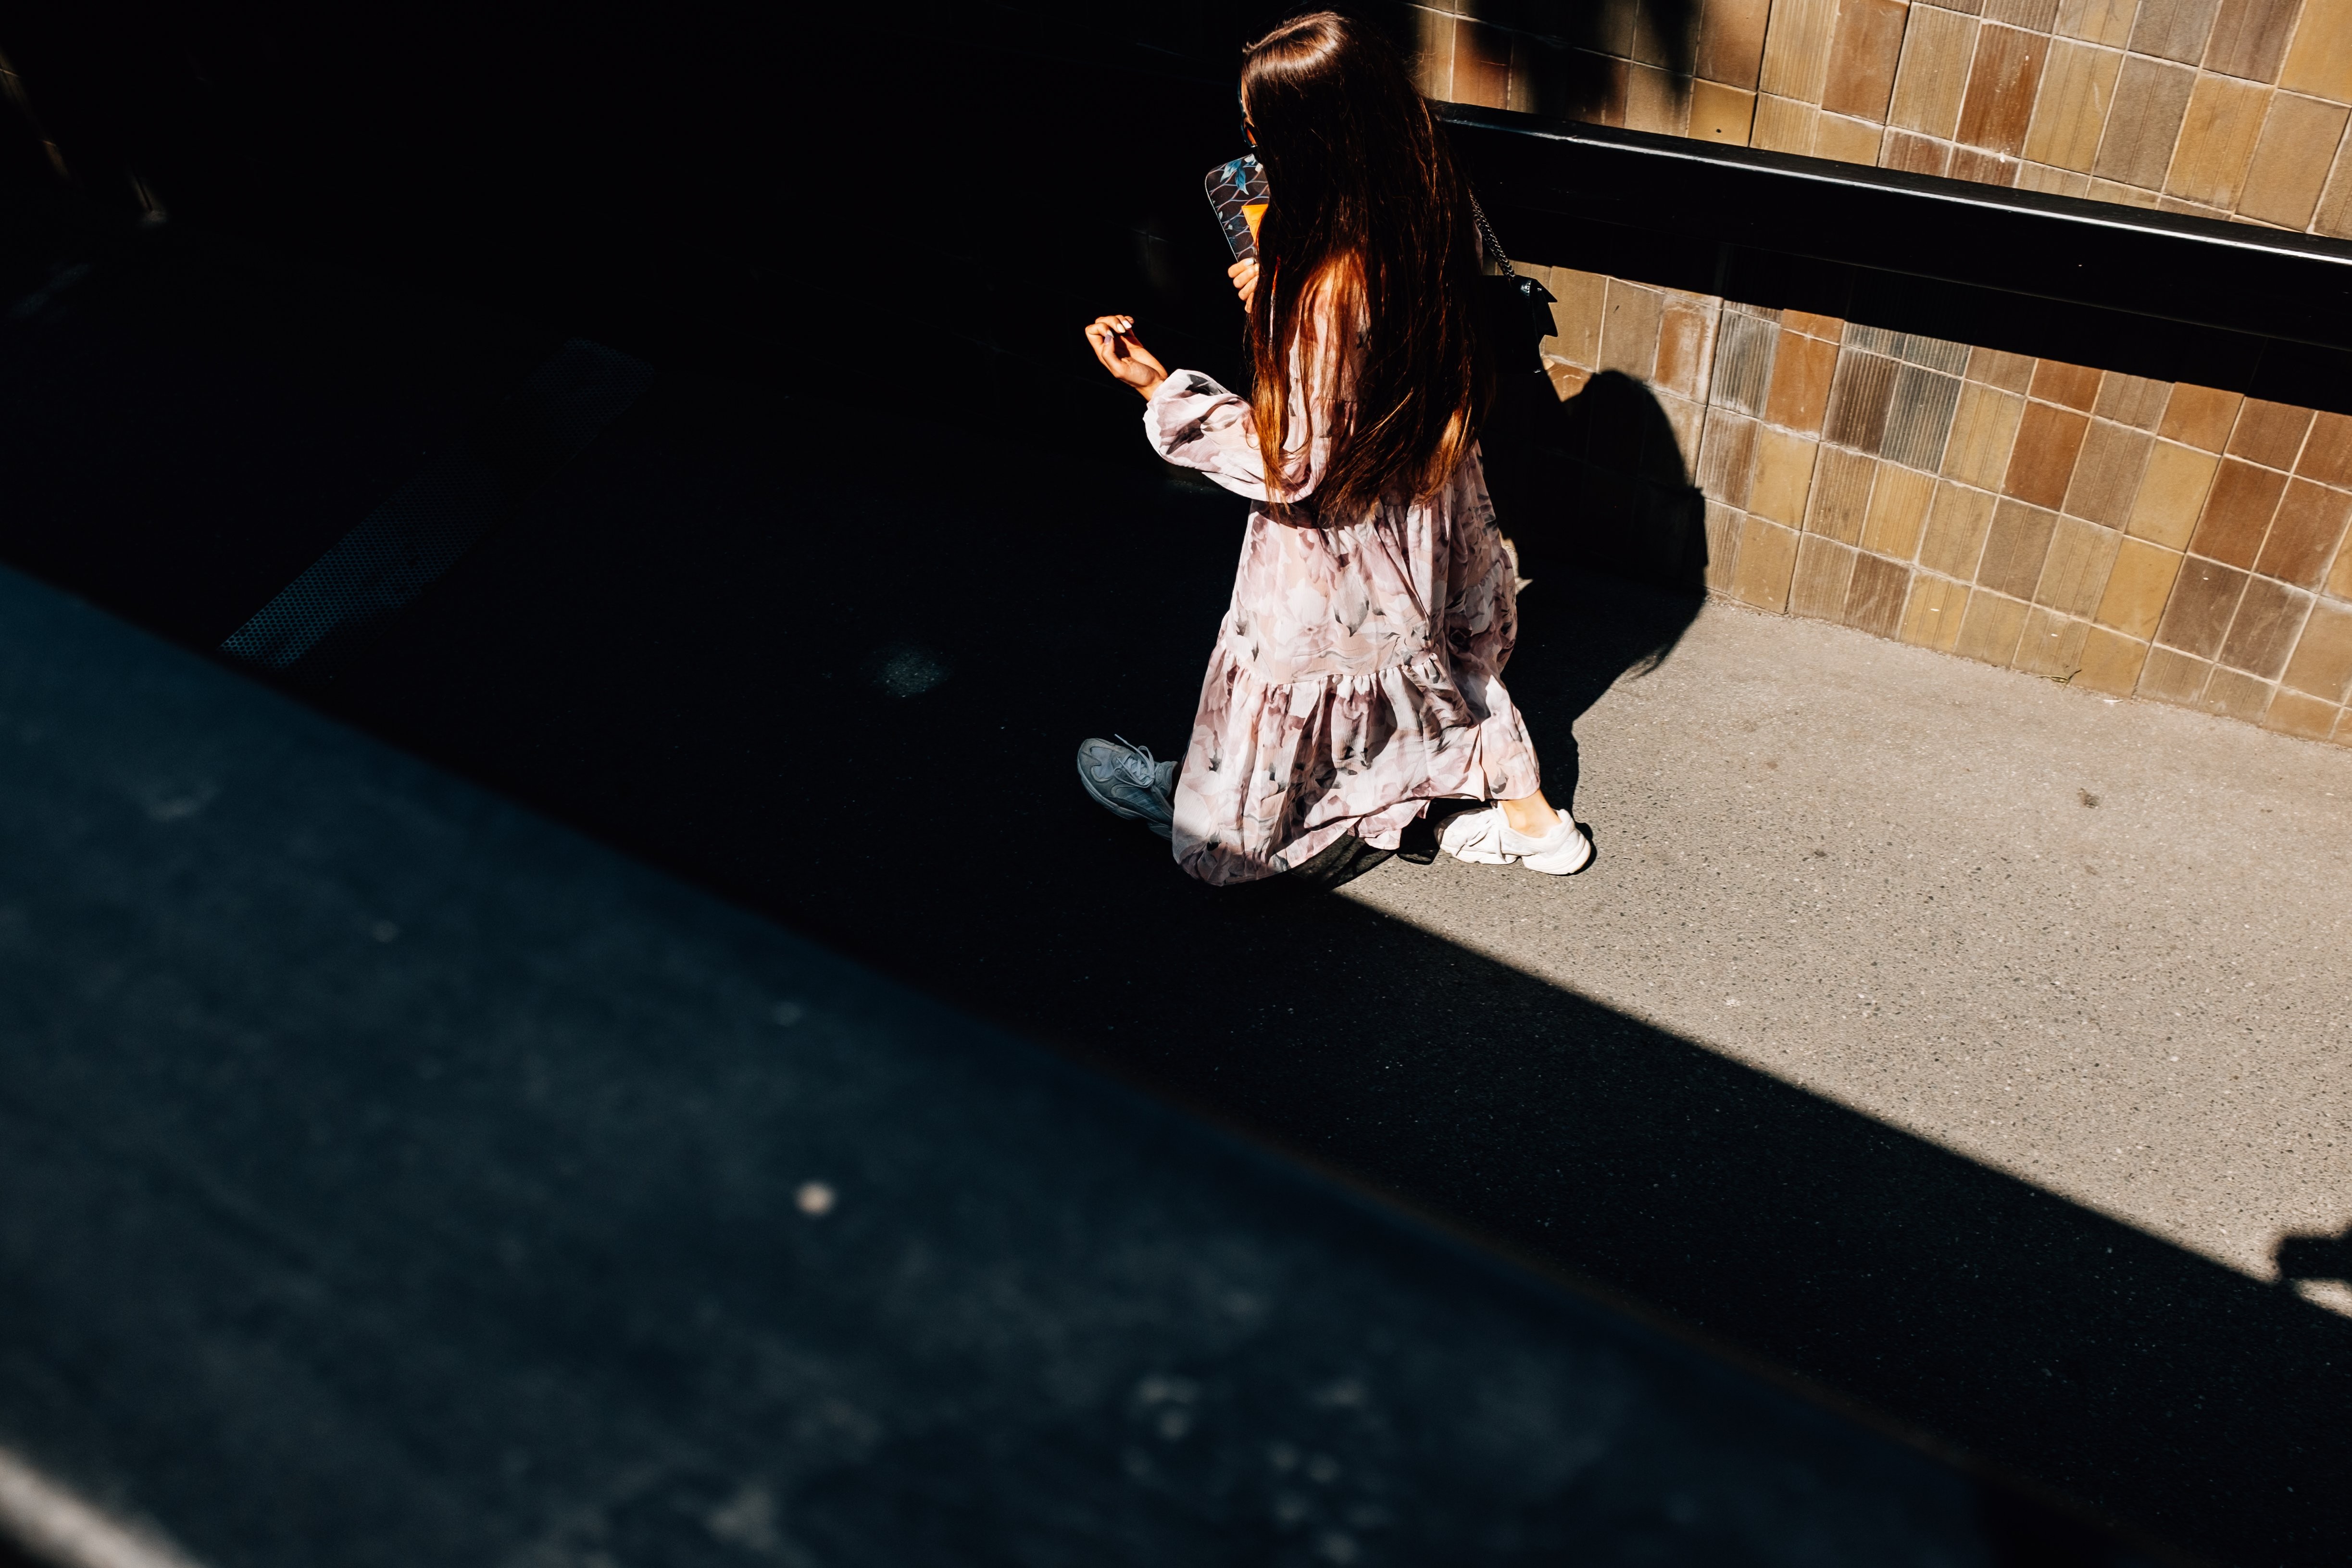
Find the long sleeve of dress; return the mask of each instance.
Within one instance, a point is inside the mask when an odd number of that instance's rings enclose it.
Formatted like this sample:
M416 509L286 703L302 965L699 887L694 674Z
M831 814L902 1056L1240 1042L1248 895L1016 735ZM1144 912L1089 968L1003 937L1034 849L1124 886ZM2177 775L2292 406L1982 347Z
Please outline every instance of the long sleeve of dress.
M1328 350L1328 325L1321 333L1304 334L1290 353L1290 390L1284 437L1286 468L1295 484L1279 497L1268 494L1266 467L1249 401L1231 392L1202 373L1181 369L1173 371L1148 402L1145 416L1146 433L1154 448L1167 460L1200 470L1222 487L1258 501L1294 503L1306 500L1320 481L1331 450L1333 425L1340 414L1335 355Z

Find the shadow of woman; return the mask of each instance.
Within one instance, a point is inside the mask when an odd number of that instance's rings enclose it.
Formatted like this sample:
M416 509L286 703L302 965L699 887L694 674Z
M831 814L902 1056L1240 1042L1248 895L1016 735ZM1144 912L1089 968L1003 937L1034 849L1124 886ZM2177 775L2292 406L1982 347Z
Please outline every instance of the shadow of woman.
M1619 680L1646 675L1665 662L1703 604L1708 552L1703 495L1692 484L1675 431L1657 398L1643 384L1618 372L1601 372L1565 402L1521 399L1506 410L1485 441L1488 481L1500 524L1517 548L1522 579L1520 640L1507 675L1515 696L1533 729L1544 761L1546 792L1557 804L1572 806L1579 763L1573 723Z

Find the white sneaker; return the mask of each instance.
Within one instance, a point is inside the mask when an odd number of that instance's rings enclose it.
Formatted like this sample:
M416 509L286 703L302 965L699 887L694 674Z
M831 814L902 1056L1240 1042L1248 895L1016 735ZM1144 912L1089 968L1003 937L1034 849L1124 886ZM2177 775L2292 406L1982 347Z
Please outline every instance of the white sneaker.
M1566 810L1558 810L1558 822L1551 833L1539 839L1528 837L1511 829L1506 821L1500 825L1499 848L1526 868L1550 875L1572 875L1589 866L1594 855L1590 838ZM1498 808L1495 814L1498 819L1502 816Z
M1502 850L1503 816L1499 807L1491 805L1481 809L1457 812L1447 817L1439 829L1438 841L1443 851L1468 864L1507 865L1513 858Z
M1090 797L1118 816L1143 821L1153 833L1165 839L1171 836L1172 817L1172 789L1179 763L1158 762L1148 749L1123 741L1088 738L1078 748L1076 764L1081 782Z

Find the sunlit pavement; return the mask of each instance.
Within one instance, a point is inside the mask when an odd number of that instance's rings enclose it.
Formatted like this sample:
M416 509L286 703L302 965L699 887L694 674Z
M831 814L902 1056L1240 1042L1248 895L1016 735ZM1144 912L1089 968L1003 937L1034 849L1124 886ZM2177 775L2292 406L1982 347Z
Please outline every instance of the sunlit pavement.
M2262 732L2242 723L2091 693L1827 626L1710 605L1659 669L1622 679L1578 723L1582 773L1575 807L1601 848L1591 870L1561 882L1514 868L1389 864L1351 886L1356 900L2242 1270L2269 1279L2282 1237L2340 1232L2352 1215L2352 751ZM2352 1288L2304 1279L2306 1298L2352 1312Z

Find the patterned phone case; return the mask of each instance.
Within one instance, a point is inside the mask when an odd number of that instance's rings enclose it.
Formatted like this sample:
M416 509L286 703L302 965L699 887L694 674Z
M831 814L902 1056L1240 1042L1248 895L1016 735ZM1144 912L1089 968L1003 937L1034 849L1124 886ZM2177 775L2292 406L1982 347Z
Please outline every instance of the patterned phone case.
M1256 227L1269 200L1265 174L1255 154L1246 154L1210 171L1203 181L1207 195L1236 261L1253 259L1257 256Z

